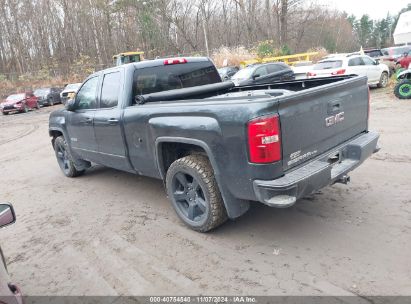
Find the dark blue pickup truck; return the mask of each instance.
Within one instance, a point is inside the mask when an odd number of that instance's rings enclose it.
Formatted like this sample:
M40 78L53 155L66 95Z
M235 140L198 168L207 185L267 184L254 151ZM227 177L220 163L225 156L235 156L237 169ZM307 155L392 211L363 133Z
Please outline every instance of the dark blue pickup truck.
M347 183L349 179L347 173L358 166L377 150L378 133L368 131L369 93L366 77L340 76L331 78L287 81L260 85L235 87L232 82L222 82L214 65L208 58L173 58L146 61L124 65L95 73L85 80L74 99L67 103L65 109L50 113L49 130L58 163L66 177L80 176L93 163L163 180L169 197L179 217L192 229L203 232L213 229L228 219L237 218L247 211L251 202L260 202L273 207L289 207L299 199L325 186L338 182Z

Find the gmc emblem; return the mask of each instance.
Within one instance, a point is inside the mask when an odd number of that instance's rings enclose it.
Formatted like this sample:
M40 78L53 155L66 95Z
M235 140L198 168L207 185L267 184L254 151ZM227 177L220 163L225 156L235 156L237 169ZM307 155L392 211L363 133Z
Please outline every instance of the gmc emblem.
M325 118L326 127L329 127L336 124L341 122L344 121L344 112L341 112L337 114L329 117Z

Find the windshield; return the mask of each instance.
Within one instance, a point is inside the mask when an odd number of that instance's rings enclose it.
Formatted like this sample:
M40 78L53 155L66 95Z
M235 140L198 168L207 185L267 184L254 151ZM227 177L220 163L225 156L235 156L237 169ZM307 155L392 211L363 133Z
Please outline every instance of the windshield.
M38 97L39 96L43 96L48 94L50 90L48 89L43 88L41 89L36 89L33 93L34 95Z
M81 83L76 83L74 84L68 84L65 88L65 90L76 90L80 87Z
M372 50L370 51L365 51L365 54L369 56L374 58L377 57L381 56L381 51L379 50Z
M25 94L15 94L8 96L6 100L9 101L19 101L24 99L25 98Z
M224 73L228 72L228 68L226 67L222 68L219 68L218 71L220 74L226 74Z
M342 66L342 60L329 60L325 61L319 62L318 63L314 65L313 69L316 70L333 69L338 68Z
M235 74L233 75L231 79L233 80L240 79L247 79L251 78L252 72L253 74L254 68L252 67L247 67L245 68L240 70Z

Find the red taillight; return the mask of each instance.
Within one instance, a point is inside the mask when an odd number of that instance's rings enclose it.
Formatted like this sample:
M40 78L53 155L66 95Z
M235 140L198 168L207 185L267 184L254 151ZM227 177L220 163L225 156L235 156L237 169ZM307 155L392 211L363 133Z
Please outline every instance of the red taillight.
M308 72L307 75L309 77L317 76L316 75L316 73L312 72Z
M280 128L278 115L273 116L259 117L248 122L248 139L250 158L250 162L257 163L269 163L281 160L281 149Z
M164 65L168 65L179 64L187 63L187 60L184 58L173 58L171 59L165 59L164 61Z
M341 75L345 74L346 70L345 69L341 69L339 70L338 70L334 72L331 73L331 75Z

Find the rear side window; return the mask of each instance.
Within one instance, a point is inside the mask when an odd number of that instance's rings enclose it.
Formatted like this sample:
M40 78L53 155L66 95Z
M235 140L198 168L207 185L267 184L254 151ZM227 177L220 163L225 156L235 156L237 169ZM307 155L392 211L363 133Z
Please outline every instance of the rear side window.
M363 60L359 57L355 57L357 58L353 58L349 59L348 64L348 66L355 66L364 65L364 64Z
M133 96L147 94L164 91L184 88L221 82L221 79L215 67L209 62L195 62L189 63L159 66L141 69L137 69L134 73L133 86Z
M110 108L115 107L119 104L118 103L120 84L120 72L115 72L113 73L105 74L104 77L101 91L100 108Z
M267 66L268 73L273 73L281 71L286 69L286 67L282 65L278 64L271 64Z
M342 67L342 60L328 60L326 61L318 62L318 63L314 65L313 69L316 70L333 69Z

